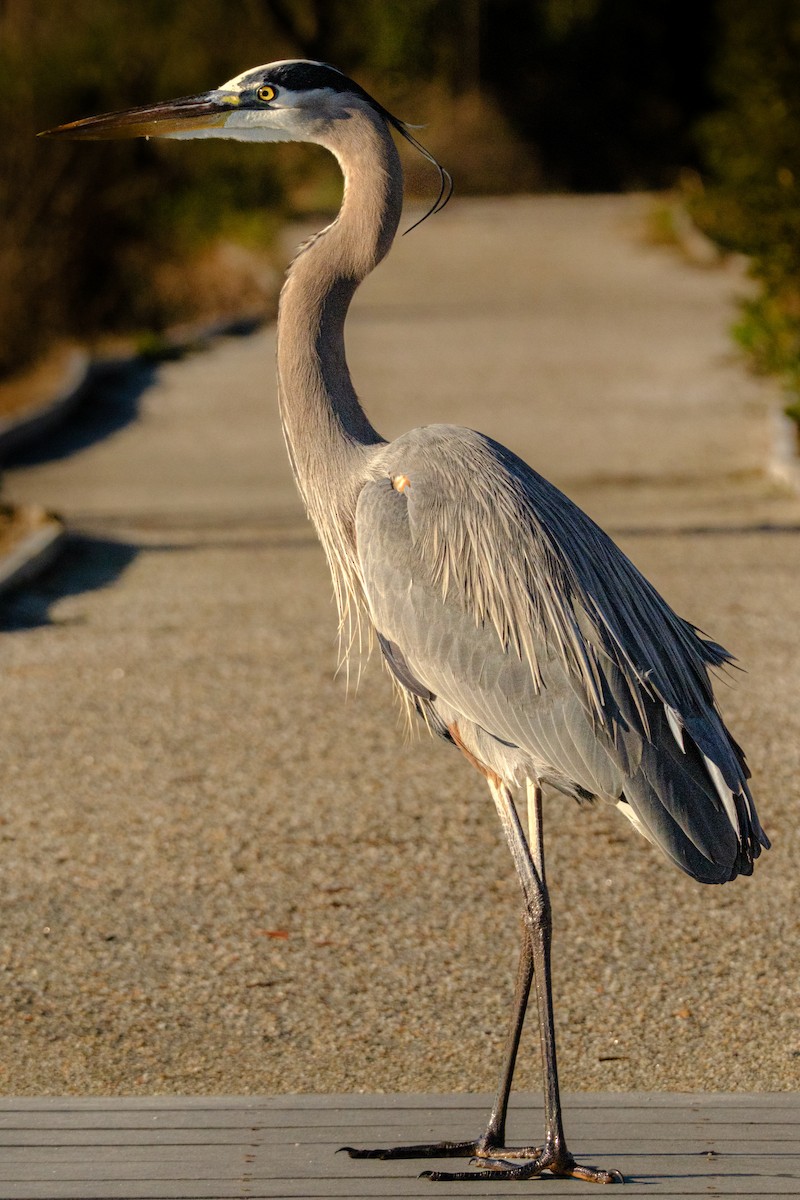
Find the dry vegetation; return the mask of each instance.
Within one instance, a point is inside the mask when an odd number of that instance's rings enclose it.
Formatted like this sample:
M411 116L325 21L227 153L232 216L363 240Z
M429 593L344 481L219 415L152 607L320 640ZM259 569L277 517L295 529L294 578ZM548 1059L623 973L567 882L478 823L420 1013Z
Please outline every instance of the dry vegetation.
M421 0L406 13L392 14L376 4L242 2L233 26L213 0L139 0L133 22L125 0L75 0L68 13L60 6L32 6L28 0L0 0L0 212L0 376L31 362L64 336L88 341L98 332L160 331L177 322L218 317L223 312L269 310L277 281L269 249L284 217L297 211L335 207L340 193L337 166L314 147L285 147L281 154L263 155L226 142L74 144L39 141L35 132L71 118L194 91L219 82L260 58L300 55L351 63L361 79L412 121L424 119L464 191L477 190L488 177L493 187L527 186L536 181L526 155L489 98L455 92L433 63L418 56L415 82L393 69L419 13L443 7L434 0ZM427 195L435 183L424 163L409 182Z
M670 187L685 166L708 169L712 177L695 214L713 238L753 256L763 293L745 314L738 336L763 369L779 368L797 385L800 337L797 271L800 242L798 137L797 6L778 0L650 0L540 0L414 0L391 6L380 0L239 0L234 18L219 0L72 0L71 5L0 1L0 376L30 362L60 338L90 339L98 332L162 331L172 323L270 304L275 284L269 256L275 233L286 215L335 209L340 187L336 164L316 148L285 145L279 154L258 154L227 142L76 144L37 141L35 132L68 119L189 92L221 82L246 66L283 57L323 59L346 69L403 119L425 123L421 136L454 175L457 193ZM436 184L426 163L407 156L410 190L427 197ZM702 155L695 134L699 120L707 119Z

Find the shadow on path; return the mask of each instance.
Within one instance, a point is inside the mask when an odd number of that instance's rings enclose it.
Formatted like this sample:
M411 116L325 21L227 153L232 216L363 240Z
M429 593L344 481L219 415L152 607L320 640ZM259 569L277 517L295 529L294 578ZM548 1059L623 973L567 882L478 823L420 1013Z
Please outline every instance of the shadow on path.
M125 542L70 534L62 551L52 567L34 582L8 596L0 609L0 631L18 631L56 624L80 622L80 617L63 622L51 617L49 609L61 599L110 586L119 578L139 553L140 547Z
M96 365L92 368L80 398L66 420L57 424L33 440L8 451L4 459L4 467L32 466L65 458L113 435L137 419L141 397L154 381L158 364L141 360Z
M248 338L265 324L265 314L257 313L219 321L190 333L179 331L157 339L150 355L94 363L78 396L56 411L43 414L34 434L26 431L16 448L14 438L3 448L2 466L15 467L33 466L65 458L113 435L137 419L142 395L154 383L160 363L183 358L188 354L207 351L218 337Z

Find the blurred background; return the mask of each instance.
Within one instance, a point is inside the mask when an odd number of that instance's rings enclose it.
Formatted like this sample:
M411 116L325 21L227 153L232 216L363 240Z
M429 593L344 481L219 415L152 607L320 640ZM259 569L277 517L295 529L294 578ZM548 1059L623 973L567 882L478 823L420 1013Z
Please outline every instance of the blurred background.
M743 307L736 335L759 369L779 372L800 388L800 0L503 0L255 0L74 0L43 5L27 0L0 0L0 376L19 371L64 338L89 342L101 335L157 333L175 323L270 306L269 272L259 270L285 217L335 208L340 186L336 164L316 148L287 147L281 155L258 155L224 142L162 145L142 142L86 146L36 141L36 130L92 113L203 90L263 61L295 56L326 60L351 74L401 118L426 125L420 136L453 172L458 194L528 191L678 190L696 223L724 248L749 254L758 286ZM429 197L435 182L421 161L408 187Z
M749 749L774 850L745 889L693 889L611 811L554 807L550 871L559 931L557 1013L566 1089L797 1089L800 1046L796 1016L800 746L798 505L766 476L771 397L730 352L731 291L746 290L736 333L758 365L800 385L800 0L0 0L0 467L0 569L32 535L37 555L59 548L52 569L3 598L2 794L0 1089L13 1094L482 1089L492 1084L517 939L506 940L518 887L480 779L428 739L403 749L378 669L346 705L325 563L299 505L274 404L273 333L219 340L213 352L155 366L150 359L181 343L174 326L273 311L294 218L310 233L340 202L339 167L321 148L286 145L274 153L223 141L74 143L36 139L36 132L87 115L204 90L262 62L300 55L334 62L407 122L455 176L457 196L477 196L401 242L347 331L351 362L377 428L391 433L434 419L484 427L536 463L605 524L677 608L733 648L751 673L723 694L726 713ZM94 375L68 421L4 451L4 398L69 344L89 348ZM685 246L689 218L726 251L748 255L755 278L745 289L740 270L688 268L675 249L642 245L645 212L653 235ZM412 151L404 155L410 198L428 207L437 194L437 171ZM479 199L532 191L562 194L530 204ZM538 1052L527 1052L521 1085L538 1088ZM595 199L573 193L632 191L646 197Z

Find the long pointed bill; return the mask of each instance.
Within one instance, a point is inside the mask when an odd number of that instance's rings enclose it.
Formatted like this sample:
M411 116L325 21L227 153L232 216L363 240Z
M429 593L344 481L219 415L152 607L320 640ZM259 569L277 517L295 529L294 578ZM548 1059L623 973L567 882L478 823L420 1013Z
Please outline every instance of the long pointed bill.
M96 140L164 136L199 133L203 130L222 127L241 101L237 93L222 91L212 91L201 94L92 117L68 123L43 132L38 136Z

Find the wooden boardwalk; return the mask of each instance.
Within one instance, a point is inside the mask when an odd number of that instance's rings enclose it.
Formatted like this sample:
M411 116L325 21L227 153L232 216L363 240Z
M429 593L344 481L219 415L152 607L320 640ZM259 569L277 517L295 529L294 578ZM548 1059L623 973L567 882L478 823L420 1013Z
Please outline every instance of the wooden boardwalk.
M344 1143L371 1145L464 1137L480 1131L490 1098L475 1096L301 1096L272 1097L0 1099L0 1197L4 1200L177 1200L222 1200L226 1198L427 1197L470 1196L519 1197L546 1187L547 1195L598 1196L596 1185L552 1179L508 1185L479 1175L474 1183L435 1184L417 1177L425 1162L353 1160L334 1151ZM800 1097L796 1094L608 1094L575 1094L566 1098L567 1127L572 1149L584 1161L619 1168L627 1179L624 1196L683 1197L712 1194L760 1197L800 1195ZM542 1127L539 1097L516 1096L509 1139L527 1141Z

